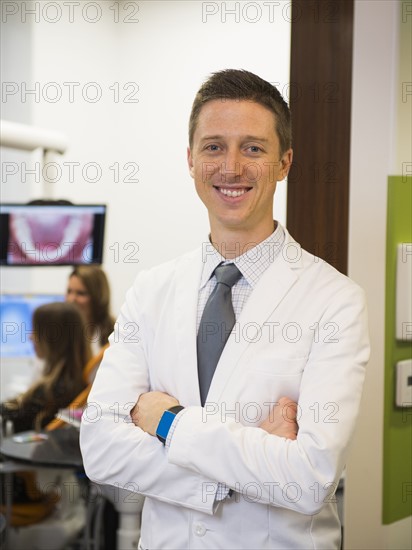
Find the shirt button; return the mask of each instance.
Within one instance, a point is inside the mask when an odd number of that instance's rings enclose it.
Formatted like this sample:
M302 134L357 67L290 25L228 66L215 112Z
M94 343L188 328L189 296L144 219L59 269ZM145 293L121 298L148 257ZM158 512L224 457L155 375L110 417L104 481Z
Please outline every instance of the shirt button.
M198 524L194 524L194 533L198 536L204 536L206 532L206 530L205 526L201 523L196 523Z

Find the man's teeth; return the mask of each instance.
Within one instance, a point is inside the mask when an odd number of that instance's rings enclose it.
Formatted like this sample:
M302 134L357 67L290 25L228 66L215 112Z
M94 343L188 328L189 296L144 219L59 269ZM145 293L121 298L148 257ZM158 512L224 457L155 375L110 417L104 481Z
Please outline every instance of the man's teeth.
M238 197L246 193L247 190L246 189L236 190L231 190L223 188L219 188L219 191L223 194L230 197Z

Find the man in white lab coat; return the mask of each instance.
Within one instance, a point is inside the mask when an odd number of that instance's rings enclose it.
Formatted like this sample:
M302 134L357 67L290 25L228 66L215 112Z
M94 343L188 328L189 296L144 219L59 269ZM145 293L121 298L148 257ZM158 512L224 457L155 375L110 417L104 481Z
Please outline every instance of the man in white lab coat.
M188 164L199 196L208 210L211 230L208 242L192 253L139 274L127 296L118 321L120 333L113 336L95 380L80 433L86 474L93 480L134 490L146 496L142 522L141 549L334 549L340 546L340 525L333 496L346 461L348 447L357 417L366 363L369 353L364 295L358 286L323 261L304 251L281 225L273 220L273 198L277 182L285 178L292 163L290 115L286 104L275 87L247 71L227 70L213 74L197 93L190 118ZM217 283L215 267L233 262L241 274L230 290L235 322L217 364L204 400L199 385L197 333L205 329L202 318Z

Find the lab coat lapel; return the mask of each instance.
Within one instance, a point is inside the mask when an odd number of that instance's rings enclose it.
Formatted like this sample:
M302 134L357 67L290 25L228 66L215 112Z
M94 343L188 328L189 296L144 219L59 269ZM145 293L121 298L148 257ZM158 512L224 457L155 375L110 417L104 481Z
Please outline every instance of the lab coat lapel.
M200 405L200 398L197 367L196 330L196 325L198 294L203 265L202 260L202 250L200 249L184 257L180 263L175 273L176 281L175 308L175 325L177 342L178 358L177 365L174 365L176 379L182 381L180 388L179 397L181 403L186 406L193 405Z
M226 386L236 369L242 365L241 358L244 353L253 340L253 328L257 327L261 329L298 279L298 273L301 268L300 247L286 231L285 244L273 263L265 272L252 292L237 321L238 325L236 330L231 333L218 364L211 384L207 400L211 402L218 402L224 392ZM292 251L292 260L287 253L287 249L292 243L296 250ZM297 250L297 258L293 257Z

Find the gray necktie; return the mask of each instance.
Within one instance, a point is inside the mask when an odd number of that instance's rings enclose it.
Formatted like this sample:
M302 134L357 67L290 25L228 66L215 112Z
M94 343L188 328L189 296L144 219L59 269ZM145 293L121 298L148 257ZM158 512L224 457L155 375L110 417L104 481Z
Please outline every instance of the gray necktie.
M231 288L242 275L234 263L225 265L221 265L216 268L214 272L217 280L217 284L210 295L205 306L199 327L197 338L197 350L199 385L202 406L204 405L215 370L223 349L235 323L235 316L233 308L231 293Z

